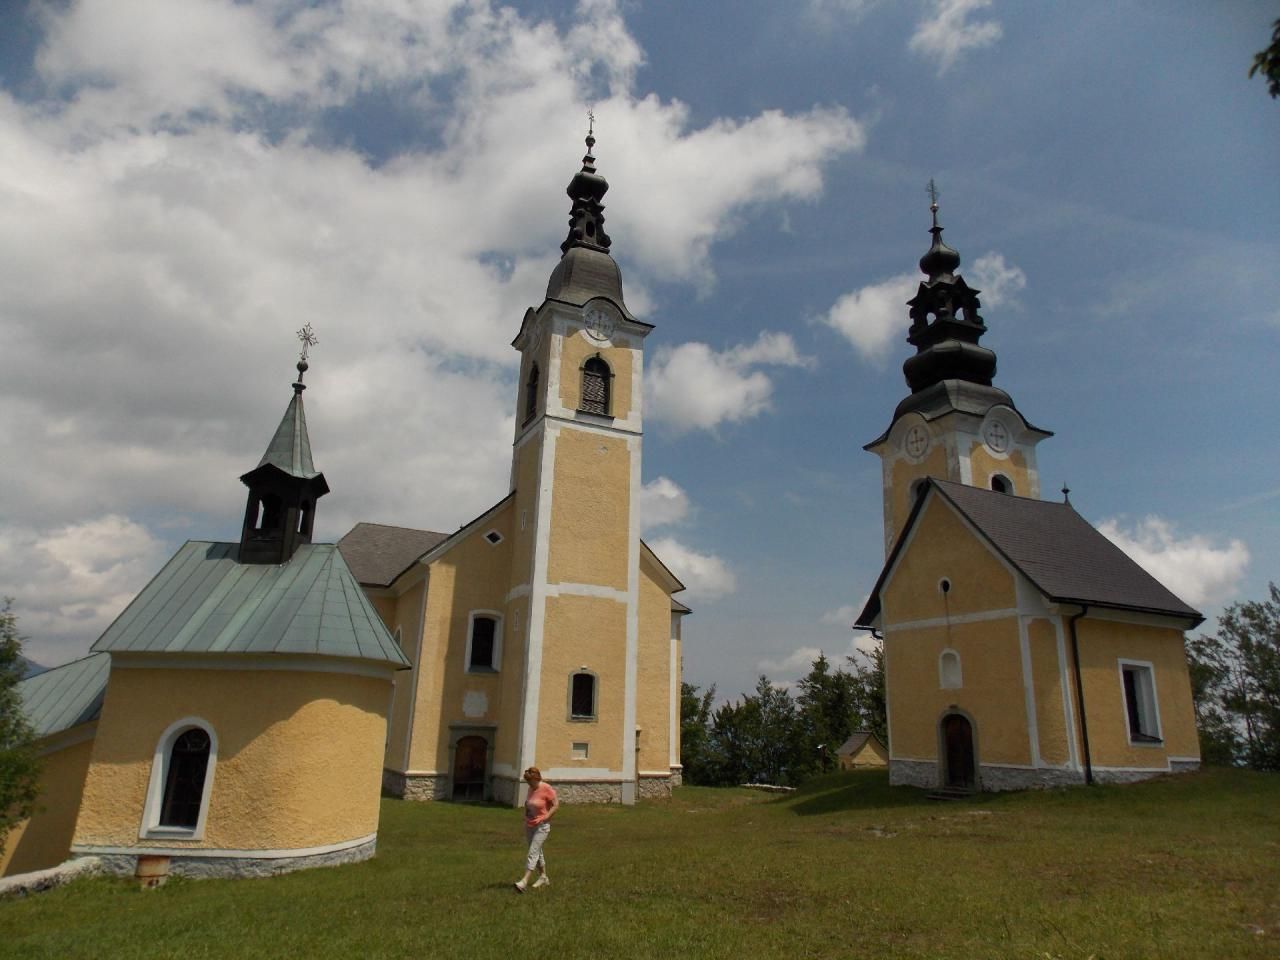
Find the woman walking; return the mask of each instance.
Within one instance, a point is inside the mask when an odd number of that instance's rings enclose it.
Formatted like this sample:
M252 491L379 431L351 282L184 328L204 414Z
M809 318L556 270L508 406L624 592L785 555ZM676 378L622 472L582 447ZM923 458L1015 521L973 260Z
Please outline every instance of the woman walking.
M523 773L523 778L530 788L525 805L525 820L527 844L526 871L521 879L514 884L517 893L525 893L535 868L539 876L532 885L535 889L549 884L543 849L550 827L549 821L558 809L558 800L555 790L543 781L539 768L531 767Z

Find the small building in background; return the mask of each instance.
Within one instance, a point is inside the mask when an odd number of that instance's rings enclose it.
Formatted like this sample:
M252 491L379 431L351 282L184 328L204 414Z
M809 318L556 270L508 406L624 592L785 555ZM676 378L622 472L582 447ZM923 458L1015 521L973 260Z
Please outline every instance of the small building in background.
M875 768L883 769L888 763L888 750L873 731L862 730L854 732L837 751L838 762L840 770L849 770Z

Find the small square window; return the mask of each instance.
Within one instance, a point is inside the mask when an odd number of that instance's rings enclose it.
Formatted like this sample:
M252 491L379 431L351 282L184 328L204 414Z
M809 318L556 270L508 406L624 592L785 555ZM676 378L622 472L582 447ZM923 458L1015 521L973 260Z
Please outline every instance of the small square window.
M484 539L492 545L500 543L503 539L502 535L497 530L491 530L484 535Z
M589 746L588 742L572 742L571 755L573 760L587 760L589 753Z

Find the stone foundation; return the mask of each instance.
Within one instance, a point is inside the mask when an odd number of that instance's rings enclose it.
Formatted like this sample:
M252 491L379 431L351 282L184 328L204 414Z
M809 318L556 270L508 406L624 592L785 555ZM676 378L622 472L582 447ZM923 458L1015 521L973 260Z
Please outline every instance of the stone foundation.
M1051 768L1041 768L1033 769L980 765L980 787L983 791L990 792L1031 789L1045 789L1084 784L1085 780L1083 772Z
M398 771L383 769L382 792L386 795L413 801L422 801L446 799L448 794L448 778L440 775L407 775Z
M567 781L563 780L549 781L556 791L560 801L567 803L623 803L622 782Z
M310 868L331 866L362 861L373 857L376 851L376 838L356 846L340 850L304 856L267 858L185 855L170 856L168 875L194 879L217 878L261 878ZM134 877L137 867L137 854L94 854L103 873L124 877Z
M641 777L638 784L638 799L670 799L674 785L672 776L645 777Z
M927 789L934 788L938 785L937 762L927 761L900 760L894 759L889 762L890 786L907 786Z
M1021 768L986 765L979 765L979 789L985 792L997 792L1014 790L1058 788L1085 784L1084 772L1054 768ZM894 786L909 786L926 789L937 789L940 785L938 765L931 761L891 760L890 766L890 784ZM1161 775L1193 772L1201 767L1199 761L1172 761L1169 768L1156 768L1145 770L1115 770L1093 767L1093 780L1098 783L1116 784L1135 783Z
M674 766L670 768L670 782L673 788L683 786L682 771L682 766Z

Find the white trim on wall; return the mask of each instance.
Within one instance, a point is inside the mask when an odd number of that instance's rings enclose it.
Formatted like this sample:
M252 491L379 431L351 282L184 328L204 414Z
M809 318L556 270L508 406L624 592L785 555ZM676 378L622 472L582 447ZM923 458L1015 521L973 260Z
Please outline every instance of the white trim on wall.
M504 618L501 612L488 609L474 609L469 611L463 664L464 674L487 674L500 672L503 647L503 634ZM478 617L483 617L494 621L494 633L490 667L473 669L471 665L473 632L475 622Z

